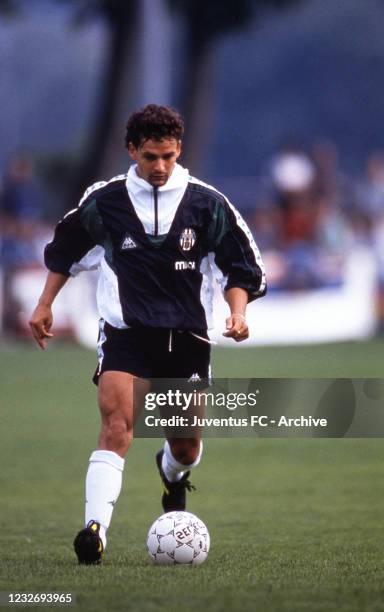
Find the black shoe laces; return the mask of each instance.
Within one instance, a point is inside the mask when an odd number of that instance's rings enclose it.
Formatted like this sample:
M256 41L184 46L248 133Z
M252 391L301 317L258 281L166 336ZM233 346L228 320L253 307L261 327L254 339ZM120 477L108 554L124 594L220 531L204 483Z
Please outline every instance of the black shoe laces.
M189 491L196 490L196 487L192 484L191 483L189 480L186 480L185 483L185 488Z
M185 488L189 491L196 490L196 487L190 482L188 478L191 472L187 471L180 480L174 483L172 483L175 487L180 488L180 489Z

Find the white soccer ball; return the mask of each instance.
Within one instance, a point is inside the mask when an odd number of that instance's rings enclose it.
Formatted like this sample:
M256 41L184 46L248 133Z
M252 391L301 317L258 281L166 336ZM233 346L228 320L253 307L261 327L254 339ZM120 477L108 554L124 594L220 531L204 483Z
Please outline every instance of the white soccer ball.
M196 516L188 512L174 511L163 514L157 519L149 529L147 541L147 548L150 556L154 563L168 565L182 564L199 565L204 562L208 555L210 544L210 537L206 525Z

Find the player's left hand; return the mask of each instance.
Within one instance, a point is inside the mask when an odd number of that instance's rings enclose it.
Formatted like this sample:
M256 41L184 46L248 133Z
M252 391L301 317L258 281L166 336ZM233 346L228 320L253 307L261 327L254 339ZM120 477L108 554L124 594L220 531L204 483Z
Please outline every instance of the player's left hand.
M233 338L237 342L241 342L249 337L249 331L247 323L244 315L240 314L233 314L226 319L226 327L227 331L222 334L226 337Z

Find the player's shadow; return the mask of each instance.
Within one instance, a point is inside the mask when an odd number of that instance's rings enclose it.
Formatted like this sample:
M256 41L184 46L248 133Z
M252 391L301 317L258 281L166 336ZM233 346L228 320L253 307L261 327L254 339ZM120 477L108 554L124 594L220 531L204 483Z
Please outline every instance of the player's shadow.
M325 418L328 425L324 428L313 428L312 436L317 437L344 437L350 428L354 418L356 410L356 393L351 379L336 379L328 388L320 399L314 415L317 418Z

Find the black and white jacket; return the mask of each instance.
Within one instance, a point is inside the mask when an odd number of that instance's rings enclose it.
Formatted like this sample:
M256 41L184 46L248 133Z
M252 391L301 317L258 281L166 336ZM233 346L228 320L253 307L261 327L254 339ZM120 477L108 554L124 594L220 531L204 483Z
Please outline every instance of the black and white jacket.
M212 327L212 302L214 281L219 281L223 290L233 287L245 288L250 301L266 294L265 272L259 252L248 228L238 212L221 193L212 187L190 176L187 170L177 164L165 186L155 188L137 175L135 165L131 166L127 174L114 177L110 181L96 183L87 189L77 208L71 211L58 223L53 240L45 248L45 263L51 271L74 276L81 271L100 268L97 296L99 315L113 326L119 328L143 326L180 329L204 329Z

